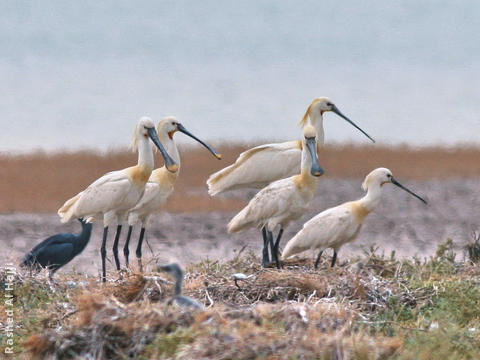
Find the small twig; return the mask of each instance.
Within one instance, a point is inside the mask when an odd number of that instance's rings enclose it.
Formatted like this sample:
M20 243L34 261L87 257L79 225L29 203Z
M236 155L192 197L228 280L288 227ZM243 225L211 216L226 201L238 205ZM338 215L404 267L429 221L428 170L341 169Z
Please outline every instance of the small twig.
M78 311L79 310L74 310L72 311L71 311L67 313L63 316L62 315L61 320L65 320L64 319L71 316L72 315L76 314Z
M159 284L156 280L153 280L154 283L159 291L160 294L164 293L163 292Z
M209 294L207 289L205 289L205 293L208 300L209 300L210 304L207 308L211 307L211 305L212 307L214 303Z
M313 292L308 298L306 302L309 303L314 296L315 296L317 291L315 289Z

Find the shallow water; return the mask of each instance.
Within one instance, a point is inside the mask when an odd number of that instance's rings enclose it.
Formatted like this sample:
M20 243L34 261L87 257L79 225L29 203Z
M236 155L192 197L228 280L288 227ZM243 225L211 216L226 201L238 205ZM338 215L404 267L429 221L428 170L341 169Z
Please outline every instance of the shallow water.
M385 143L438 144L479 143L480 123L480 45L478 38L480 3L473 1L406 1L395 3L378 0L367 4L356 1L257 1L228 2L144 1L140 3L109 1L66 2L58 0L47 3L19 1L0 3L0 127L0 151L22 151L40 148L50 150L62 148L76 149L90 147L104 150L112 146L127 146L137 117L146 114L157 120L166 115L175 114L197 135L209 140L252 140L256 138L292 139L300 135L296 125L313 97L329 95L341 110L379 141ZM326 140L332 142L367 141L361 134L333 114L326 114Z

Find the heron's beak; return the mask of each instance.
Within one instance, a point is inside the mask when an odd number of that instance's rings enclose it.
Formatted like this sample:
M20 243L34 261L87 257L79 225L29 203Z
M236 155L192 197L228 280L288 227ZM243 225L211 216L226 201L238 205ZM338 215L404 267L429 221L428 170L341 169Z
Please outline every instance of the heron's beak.
M393 175L391 179L392 184L393 184L397 186L407 192L414 196L426 204L427 204L427 201L410 190L402 185L395 179L394 180Z
M331 111L333 112L344 119L360 131L366 136L374 143L375 143L375 140L371 137L364 131L352 121L339 111L339 109L334 105L332 105L332 109Z
M148 134L151 139L157 147L161 153L164 159L165 165L168 171L174 173L178 170L178 166L174 161L169 155L161 143L159 139L156 131L155 128L148 128Z
M310 138L307 138L306 144L309 152L311 156L312 160L311 175L317 177L323 175L324 171L319 164L318 159L316 145L316 141L314 137Z
M210 151L216 158L220 160L222 157L222 155L218 153L211 147L207 144L195 136L186 129L183 125L179 123L177 126L178 131L179 131L189 136L197 141Z

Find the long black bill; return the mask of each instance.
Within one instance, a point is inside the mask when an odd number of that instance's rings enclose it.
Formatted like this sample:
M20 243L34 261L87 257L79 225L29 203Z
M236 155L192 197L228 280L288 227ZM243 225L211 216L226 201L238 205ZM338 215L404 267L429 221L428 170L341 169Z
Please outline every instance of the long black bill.
M361 132L367 137L374 143L375 143L375 140L371 137L364 131L352 121L339 111L339 109L334 105L332 105L332 109L331 111L333 112L344 119Z
M316 141L314 137L312 138L307 138L307 147L310 153L312 159L311 174L312 176L316 176L316 177L320 176L324 174L324 171L319 164L318 159L316 145Z
M197 141L210 151L216 158L220 160L222 157L222 155L218 153L211 147L207 144L195 136L186 129L183 125L179 123L177 126L178 131L179 131L189 136Z
M149 136L161 153L164 159L165 165L168 171L174 173L178 170L178 166L174 161L169 155L161 143L159 139L156 131L155 128L149 128L147 129Z
M392 177L391 180L392 184L396 185L397 186L407 192L414 196L426 204L427 204L427 201L410 190L402 185L396 180Z

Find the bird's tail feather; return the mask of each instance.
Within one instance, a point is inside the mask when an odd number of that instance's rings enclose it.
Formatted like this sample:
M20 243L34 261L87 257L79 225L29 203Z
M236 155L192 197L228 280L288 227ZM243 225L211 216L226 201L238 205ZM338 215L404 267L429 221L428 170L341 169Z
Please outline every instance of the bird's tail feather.
M282 253L281 259L284 260L288 258L289 257L309 249L309 247L297 240L297 236L296 236L289 240L284 249Z
M229 189L228 179L228 175L236 168L237 164L235 163L209 176L207 183L208 189L208 193L210 196L214 196L225 191Z
M71 220L74 216L75 205L82 193L82 192L75 196L65 202L63 206L57 211L58 214L61 218L61 223L65 223Z
M240 232L254 225L254 221L250 220L248 216L248 210L249 209L245 208L237 214L229 223L227 227L229 233L235 233Z

